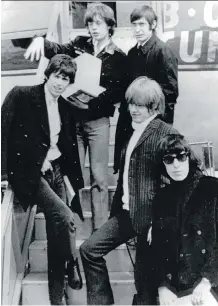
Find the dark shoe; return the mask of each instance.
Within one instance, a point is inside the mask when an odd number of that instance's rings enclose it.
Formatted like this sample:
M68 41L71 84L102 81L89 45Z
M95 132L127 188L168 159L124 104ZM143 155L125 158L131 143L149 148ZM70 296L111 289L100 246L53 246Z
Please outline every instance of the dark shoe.
M67 265L67 266L68 284L71 288L75 290L79 290L81 289L83 284L78 262L78 259L75 260L71 260Z

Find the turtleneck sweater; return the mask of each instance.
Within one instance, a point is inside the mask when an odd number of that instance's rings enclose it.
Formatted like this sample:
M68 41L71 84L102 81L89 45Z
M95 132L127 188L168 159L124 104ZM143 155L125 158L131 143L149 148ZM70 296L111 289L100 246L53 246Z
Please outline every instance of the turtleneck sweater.
M123 177L123 193L122 202L124 203L123 208L127 210L129 210L129 192L128 179L129 165L131 156L134 149L141 136L145 129L148 125L157 115L158 114L154 114L146 120L141 123L138 123L132 122L132 126L134 130L134 131L129 141L129 143L126 151L125 162Z

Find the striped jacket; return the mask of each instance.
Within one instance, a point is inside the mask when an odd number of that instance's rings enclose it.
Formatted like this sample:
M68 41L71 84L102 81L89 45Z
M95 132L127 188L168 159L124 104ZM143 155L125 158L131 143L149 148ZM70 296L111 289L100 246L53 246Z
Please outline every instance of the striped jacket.
M152 203L155 195L161 184L161 178L156 158L156 153L158 144L162 137L170 133L179 133L174 129L157 117L151 121L142 134L133 151L130 159L129 172L129 201L130 215L134 229L137 233L141 233L144 227L150 224L151 218ZM123 175L125 159L125 155L128 143L128 141L124 146L121 153L120 168L117 188L113 200L111 211L111 216L117 214L122 208L123 182Z

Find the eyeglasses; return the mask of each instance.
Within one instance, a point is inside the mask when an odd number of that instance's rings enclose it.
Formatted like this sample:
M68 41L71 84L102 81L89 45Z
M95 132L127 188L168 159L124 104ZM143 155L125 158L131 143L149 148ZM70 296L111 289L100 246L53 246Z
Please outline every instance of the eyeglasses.
M182 153L174 154L168 154L163 157L163 162L166 164L173 164L174 160L176 159L180 162L184 162L188 159L186 158L190 155L186 152L180 152Z

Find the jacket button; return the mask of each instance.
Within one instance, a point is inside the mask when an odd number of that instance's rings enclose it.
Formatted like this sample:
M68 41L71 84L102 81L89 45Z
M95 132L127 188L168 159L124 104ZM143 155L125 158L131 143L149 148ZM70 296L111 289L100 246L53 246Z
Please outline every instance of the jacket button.
M17 154L18 155L20 155L19 151Z
M23 136L27 138L28 137L26 133L25 135Z
M207 250L203 249L201 250L202 254L205 254L207 252L205 251Z
M201 235L202 231L201 233L201 230L198 230L197 233L199 235Z
M188 236L187 232L186 234L183 234L183 237L187 237Z
M181 252L180 257L182 258L184 256Z

